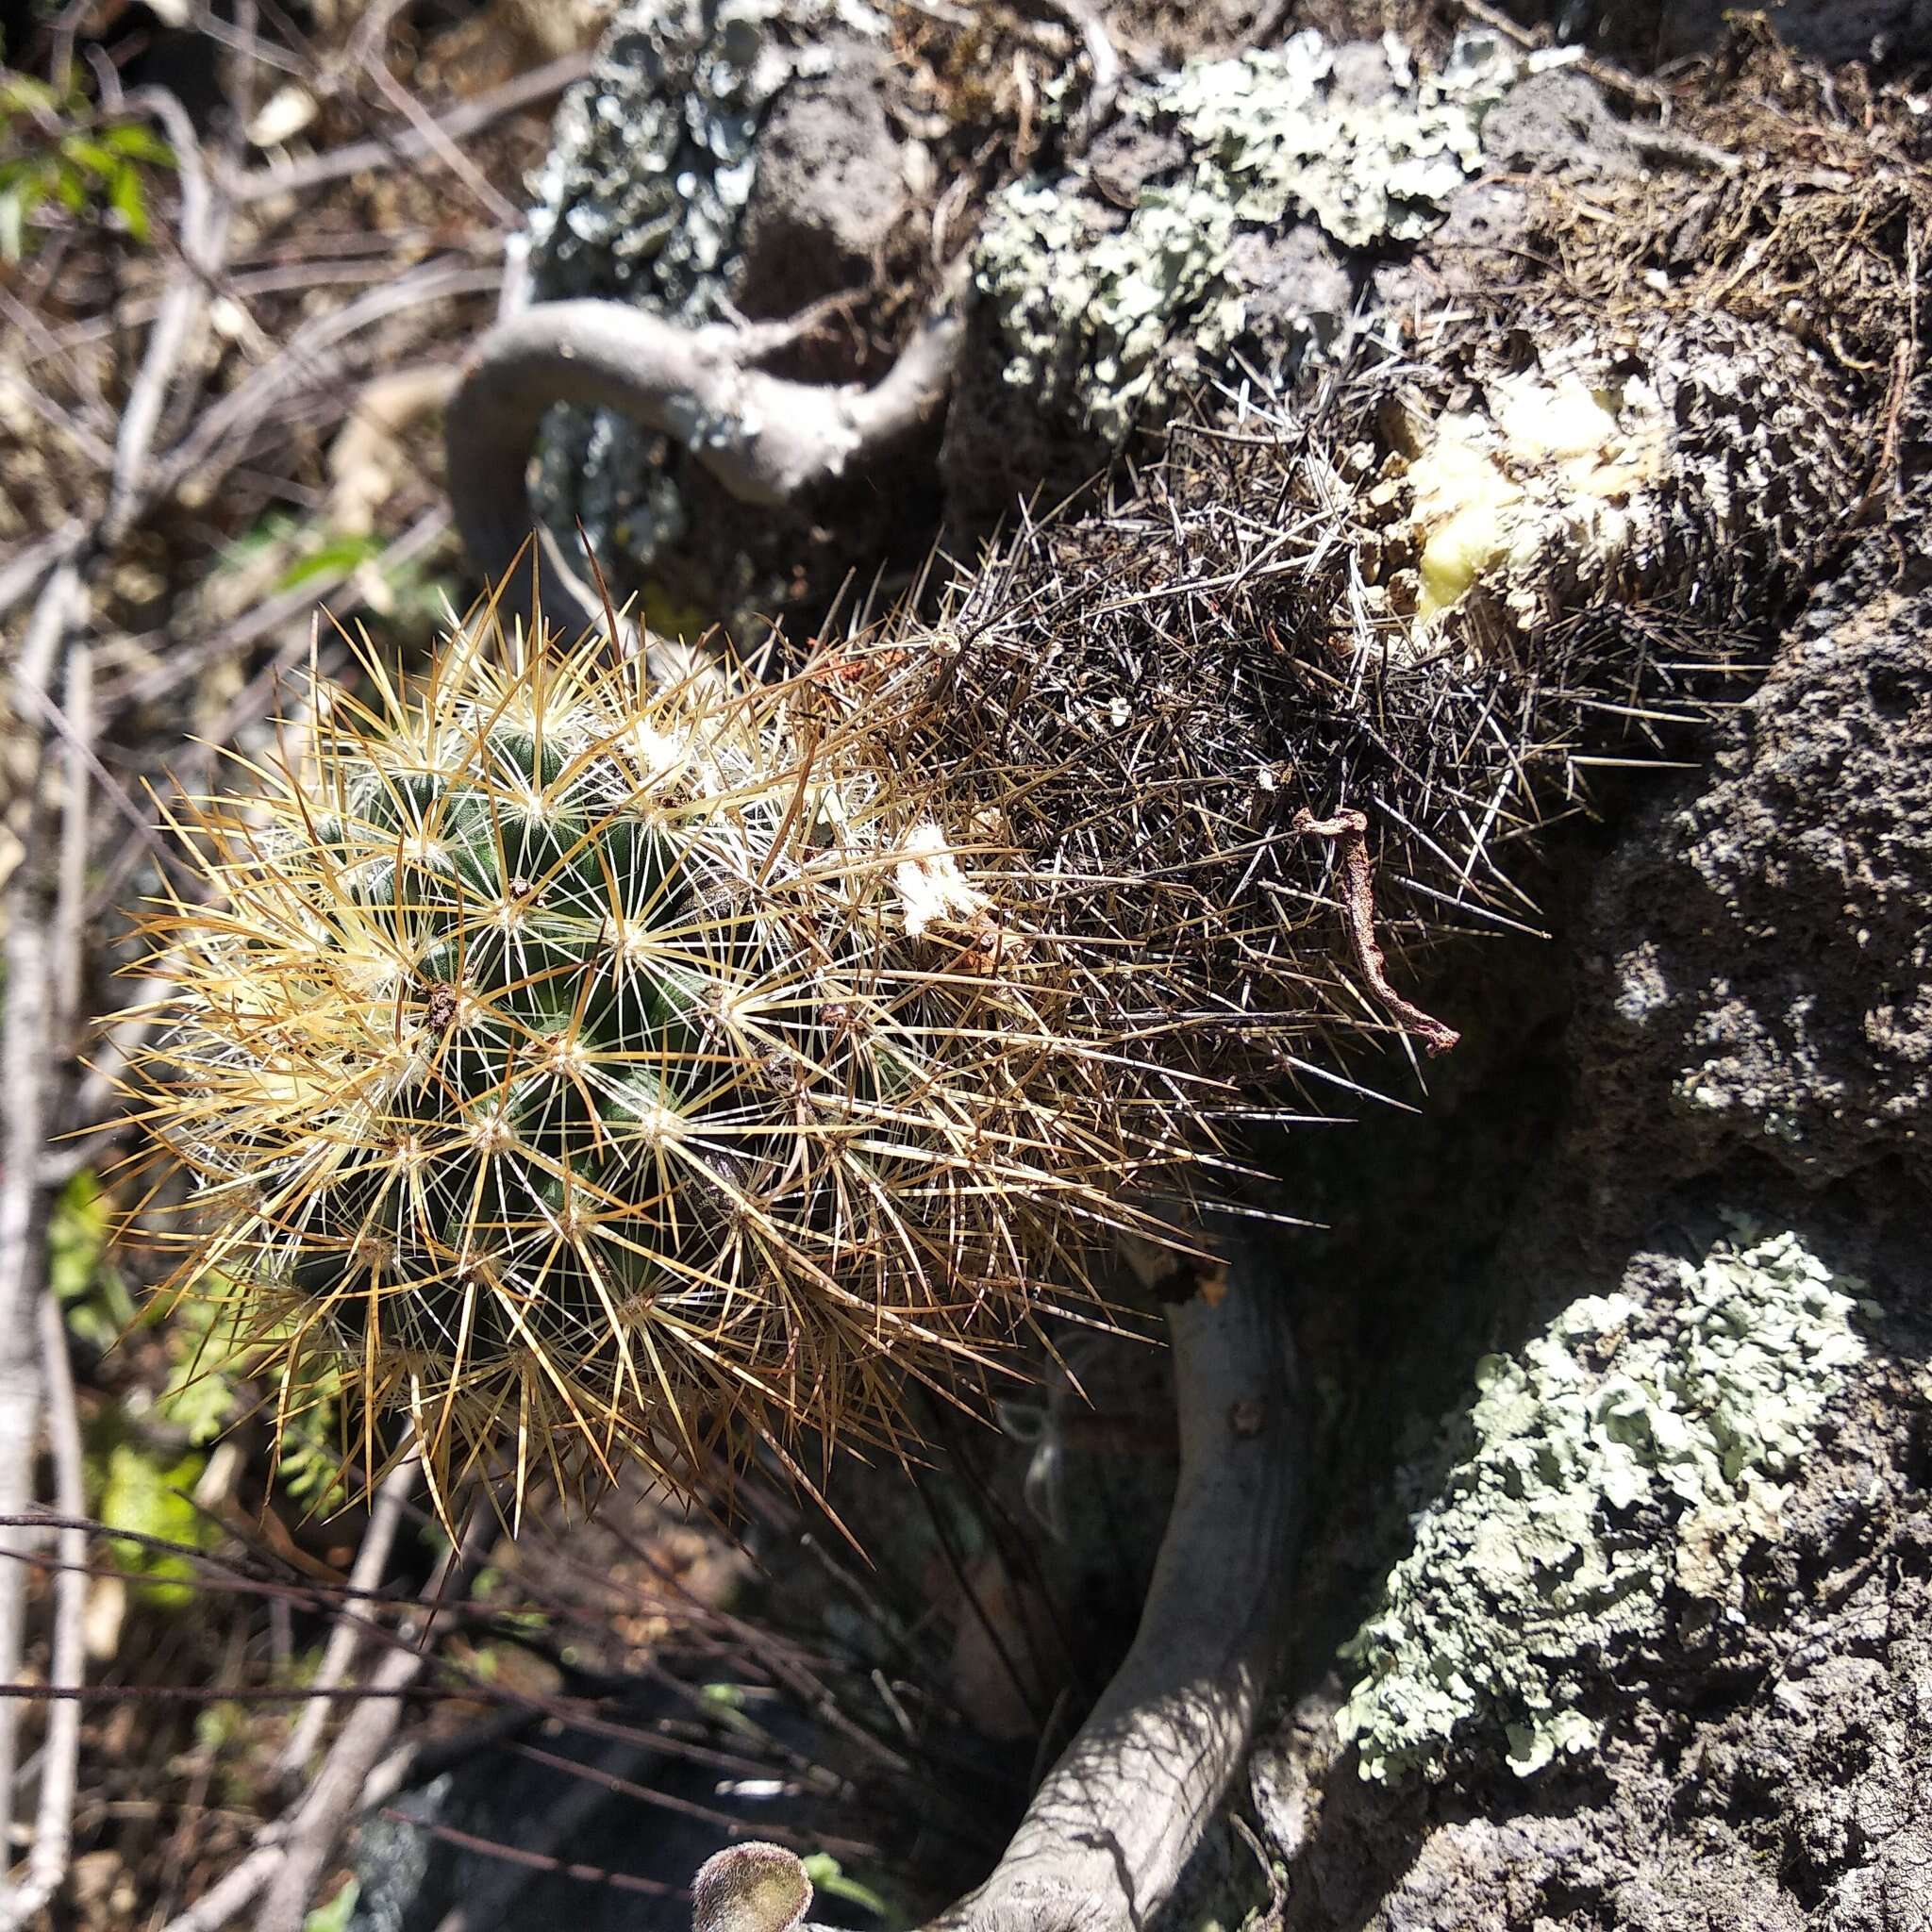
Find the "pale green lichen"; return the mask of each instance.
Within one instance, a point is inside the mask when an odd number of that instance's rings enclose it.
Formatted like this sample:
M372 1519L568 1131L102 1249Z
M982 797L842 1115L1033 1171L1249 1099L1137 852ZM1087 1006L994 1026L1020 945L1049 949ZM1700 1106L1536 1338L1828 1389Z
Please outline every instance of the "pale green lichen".
M1364 99L1336 84L1335 51L1311 29L1295 36L1280 50L1191 63L1132 110L1147 121L1172 120L1197 157L1196 179L1210 180L1243 223L1274 224L1291 214L1312 218L1337 242L1351 248L1419 240L1441 221L1448 199L1482 163L1480 119L1506 94L1519 69L1488 37L1461 40L1441 72L1416 74L1399 42L1385 40L1383 51L1394 87Z
M1573 1304L1516 1357L1489 1357L1477 1368L1478 1397L1460 1427L1460 1453L1438 1496L1415 1518L1412 1548L1389 1575L1382 1607L1342 1651L1362 1672L1338 1722L1368 1779L1442 1771L1453 1746L1502 1733L1511 1765L1523 1774L1596 1743L1599 1726L1579 1707L1588 1674L1624 1645L1661 1634L1672 1591L1734 1608L1740 1599L1740 1561L1753 1541L1776 1539L1786 1483L1802 1464L1826 1406L1865 1349L1850 1320L1856 1304L1793 1233L1763 1241L1716 1243L1699 1267L1682 1263L1682 1297L1592 1296Z
M1242 325L1243 305L1224 273L1237 224L1228 202L1182 191L1144 190L1126 226L1110 234L1093 235L1077 198L1037 181L1005 192L975 260L975 286L992 302L1008 352L1003 379L1030 392L1045 409L1074 414L1111 443L1120 441L1159 377L1174 380L1162 356L1177 323L1185 317L1196 354L1210 356L1224 350Z
M1417 241L1443 218L1449 198L1481 166L1481 118L1532 65L1486 40L1465 39L1441 72L1418 76L1398 42L1383 42L1381 86L1343 84L1334 47L1310 29L1277 49L1192 63L1124 101L1124 116L1175 144L1180 158L1141 186L1124 221L1090 193L1081 168L1058 182L1021 182L996 198L974 260L976 287L991 303L1008 354L1004 378L1118 443L1140 409L1228 348L1248 321L1241 279L1232 265L1236 237L1307 218L1344 248Z

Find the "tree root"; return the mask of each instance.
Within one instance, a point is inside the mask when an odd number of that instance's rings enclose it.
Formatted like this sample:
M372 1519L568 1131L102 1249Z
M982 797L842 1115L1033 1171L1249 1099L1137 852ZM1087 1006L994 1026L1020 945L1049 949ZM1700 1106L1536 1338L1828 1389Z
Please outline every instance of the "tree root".
M890 371L872 388L820 386L775 377L756 365L796 338L808 321L685 328L615 302L590 299L540 304L496 325L473 351L449 404L446 435L449 489L456 519L473 559L487 579L501 583L507 614L529 617L528 574L513 570L536 525L527 496L525 470L542 416L558 403L607 408L687 447L741 502L780 508L874 457L933 418L950 391L962 330L958 277ZM605 604L546 541L543 611L563 627L587 628L605 617Z
M1169 1310L1181 1441L1180 1478L1139 1629L1126 1658L1083 1726L1041 1784L999 1864L983 1885L929 1923L924 1932L1138 1932L1172 1891L1239 1769L1278 1647L1293 1565L1299 1442L1285 1292L1255 1257L1241 1252L1228 1272ZM704 1866L694 1885L695 1932L795 1932L809 1906L810 1888L794 1855L778 1846L738 1844Z

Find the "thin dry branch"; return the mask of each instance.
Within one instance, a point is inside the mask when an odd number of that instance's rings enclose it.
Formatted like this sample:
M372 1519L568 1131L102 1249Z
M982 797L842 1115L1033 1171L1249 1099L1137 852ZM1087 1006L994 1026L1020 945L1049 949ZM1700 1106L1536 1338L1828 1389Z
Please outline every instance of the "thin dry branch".
M369 168L410 164L441 148L441 143L460 141L520 110L542 104L587 75L592 56L586 51L571 53L532 70L405 133L346 144L297 160L280 163L246 174L236 184L237 198L247 203L285 195L306 195L335 181L350 178Z
M339 1610L312 1686L316 1696L301 1714L275 1763L275 1775L279 1780L300 1773L317 1745L333 1707L329 1693L344 1680L362 1637L375 1627L371 1619L357 1607L363 1599L351 1594ZM408 1506L421 1474L420 1462L412 1456L394 1467L380 1484L375 1504L349 1574L351 1591L371 1592L379 1586Z
M64 1033L74 1025L79 1014L83 963L82 926L86 904L90 851L89 789L92 775L90 747L93 736L92 648L80 639L69 652L65 676L64 708L68 732L63 748L63 793L56 903L54 1010L55 1025Z
M256 1922L257 1932L301 1932L317 1884L332 1859L359 1798L397 1726L404 1707L401 1693L409 1688L430 1661L431 1612L406 1622L397 1643L372 1672L367 1694L359 1698L305 1794L280 1828L279 1855ZM480 1502L471 1512L463 1532L440 1563L425 1594L432 1600L458 1594L469 1573L481 1558L497 1518Z
M817 386L776 377L754 365L796 331L789 325L687 328L610 301L586 300L540 304L493 327L475 349L447 412L448 479L458 524L480 572L508 585L505 614L529 616L509 600L526 594L527 575L514 568L533 531L525 475L539 425L559 402L607 408L682 443L741 501L760 507L782 507L867 460L933 419L948 393L963 330L954 289L873 388ZM586 628L598 620L604 605L552 546L544 573L546 615L560 628Z
M521 223L521 210L498 192L439 123L390 72L384 60L370 61L367 71L380 92L408 121L414 133L425 143L425 157L432 157L459 180L486 215L504 228L513 228Z
M82 1705L70 1695L49 1703L40 1772L40 1791L32 1842L23 1882L0 1902L0 1927L6 1932L36 1923L64 1881L72 1854L74 1807L77 1790ZM58 1298L46 1291L41 1299L37 1324L48 1438L54 1469L55 1507L66 1518L76 1519L85 1508L83 1449L64 1323ZM85 1675L86 1531L72 1520L56 1532L57 1569L53 1592L54 1624L48 1683L55 1691L77 1691Z
M72 558L87 536L88 525L81 518L75 518L42 537L20 547L0 570L0 623L9 617L18 605L34 596L59 564Z
M1125 1659L1085 1724L1041 1784L998 1866L982 1886L929 1923L924 1932L1140 1932L1169 1895L1239 1769L1279 1644L1293 1564L1300 1443L1285 1287L1243 1250L1224 1276L1212 1276L1169 1311L1181 1441L1181 1474L1138 1633ZM732 1847L702 1869L693 1887L695 1932L793 1932L811 1899L796 1857L764 1845Z
M611 1782L625 1783L623 1774L637 1768L645 1752L639 1744L626 1740L608 1740L590 1766L552 1759L580 1774L535 1825L533 1841L516 1848L513 1857L497 1858L491 1869L468 1881L464 1895L439 1921L435 1932L494 1932L512 1922L520 1898L538 1875L551 1865L567 1869L565 1854L597 1810L608 1801Z
M141 89L125 97L128 108L145 110L161 123L175 154L182 188L178 237L180 260L147 338L141 364L122 413L107 504L92 539L97 549L107 553L120 543L144 509L153 482L151 465L163 406L175 391L188 349L197 336L225 251L231 214L229 200L213 188L192 122L175 96L159 89Z
M16 1517L29 1507L42 1397L37 1319L44 1272L43 1229L48 1199L40 1174L49 1106L48 1052L54 974L49 930L52 892L47 858L51 788L43 781L44 758L36 758L21 834L24 852L5 893L7 988L4 1037L0 1037L0 1109L4 1109L4 1166L0 1166L0 1514ZM41 597L15 665L15 696L29 692L43 702L70 626L77 620L85 596L78 571L71 561L58 566ZM0 1532L0 1681L17 1681L24 1650L25 1562L33 1549L33 1533L16 1528ZM0 1847L9 1843L18 1749L19 1706L0 1707ZM17 716L31 708L16 703Z
M115 548L148 506L155 482L154 445L166 402L175 393L227 233L227 202L212 190L190 118L171 94L142 88L121 105L158 120L175 150L181 179L180 258L149 332L117 434L102 512L51 564L22 641L12 679L13 713L34 733L21 858L5 894L8 974L4 1043L0 1043L0 1100L5 1109L5 1165L0 1174L0 1515L16 1518L30 1503L45 1369L65 1374L64 1341L58 1363L42 1343L48 1129L65 1115L72 1063L61 1044L78 999L83 872L76 857L55 879L55 783L64 770L68 784L62 817L69 835L84 841L89 818L86 788L97 777L116 791L92 752L92 668L85 652L89 575ZM77 1699L55 1696L42 1824L23 1889L0 1896L0 1923L20 1923L48 1879L65 1869L73 1778L67 1712L77 1722ZM15 1529L0 1535L0 1682L18 1680L25 1641L25 1564L31 1534ZM78 1689L72 1593L64 1572L56 1597L55 1692ZM9 1845L20 1706L9 1700L0 1711L0 1846ZM62 1385L47 1391L58 1474L69 1493L73 1485L59 1404ZM71 1493L62 1494L63 1513L78 1513ZM52 694L64 684L67 710Z
M481 1720L444 1739L413 1739L385 1755L368 1774L351 1810L363 1817L389 1804L404 1788L503 1740L532 1722L532 1711L514 1706ZM261 1828L251 1850L198 1899L161 1927L161 1932L219 1932L250 1907L261 1894L280 1866L293 1812Z
M1455 1047L1460 1037L1457 1030L1423 1010L1395 988L1389 978L1386 957L1375 934L1373 869L1367 847L1368 818L1361 810L1348 807L1327 819L1318 819L1304 808L1290 827L1292 831L1341 842L1342 882L1341 910L1353 958L1371 990L1397 1023L1420 1036L1426 1053L1432 1057Z

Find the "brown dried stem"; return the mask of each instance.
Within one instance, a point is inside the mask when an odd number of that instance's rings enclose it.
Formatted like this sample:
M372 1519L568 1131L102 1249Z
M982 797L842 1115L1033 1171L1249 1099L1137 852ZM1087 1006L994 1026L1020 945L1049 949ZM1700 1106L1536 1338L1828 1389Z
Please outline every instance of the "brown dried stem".
M1346 807L1328 819L1318 819L1304 808L1290 827L1294 832L1341 841L1342 882L1341 910L1353 958L1371 990L1396 1021L1422 1038L1425 1053L1433 1057L1455 1047L1460 1037L1457 1031L1422 1009L1394 988L1389 977L1386 958L1375 935L1373 868L1367 846L1368 817L1359 809Z

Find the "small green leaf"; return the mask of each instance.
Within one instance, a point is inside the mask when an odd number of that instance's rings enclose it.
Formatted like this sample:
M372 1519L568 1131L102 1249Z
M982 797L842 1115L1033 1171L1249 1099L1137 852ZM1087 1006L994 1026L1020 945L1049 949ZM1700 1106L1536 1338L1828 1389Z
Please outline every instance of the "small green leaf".
M69 166L105 180L109 178L119 164L114 155L93 139L71 135L62 139L59 145L61 155Z
M195 1453L165 1465L137 1444L123 1441L111 1450L98 1514L105 1528L161 1539L198 1549L209 1546L213 1529L188 1497L205 1469L205 1457ZM195 1568L184 1554L108 1539L108 1546L117 1569L139 1581L138 1594L155 1607L179 1609L192 1602Z
M237 1398L233 1381L218 1368L203 1364L198 1372L186 1362L175 1364L168 1383L158 1402L157 1410L168 1423L182 1429L195 1446L207 1445L223 1433L235 1410Z
M177 167L176 158L171 145L141 123L124 123L108 129L100 137L101 146L128 160L170 168Z
M58 105L58 96L51 87L23 75L9 74L0 78L0 115L55 110Z
M106 1260L110 1217L108 1202L92 1171L84 1169L68 1182L54 1204L47 1230L49 1283L61 1306L68 1327L77 1339L105 1353L138 1319L138 1310L118 1272Z
M346 575L367 561L380 555L384 546L381 539L371 535L359 537L342 537L325 541L290 566L276 581L276 590L287 591L322 576Z
M808 1877L816 1890L827 1896L841 1898L882 1918L888 1916L890 1909L885 1900L866 1886L844 1874L838 1860L830 1855L823 1852L805 1857L803 1864Z
M359 1880L353 1876L347 1878L332 1899L309 1911L304 1919L302 1932L347 1932L359 1896Z
M137 170L130 163L122 162L115 164L108 185L109 204L120 216L129 235L137 242L145 244L150 238L151 226L147 211L144 186Z
M300 526L298 518L290 511L277 509L266 512L248 531L225 543L221 550L219 567L225 569L238 568L249 563L278 545L290 542Z

